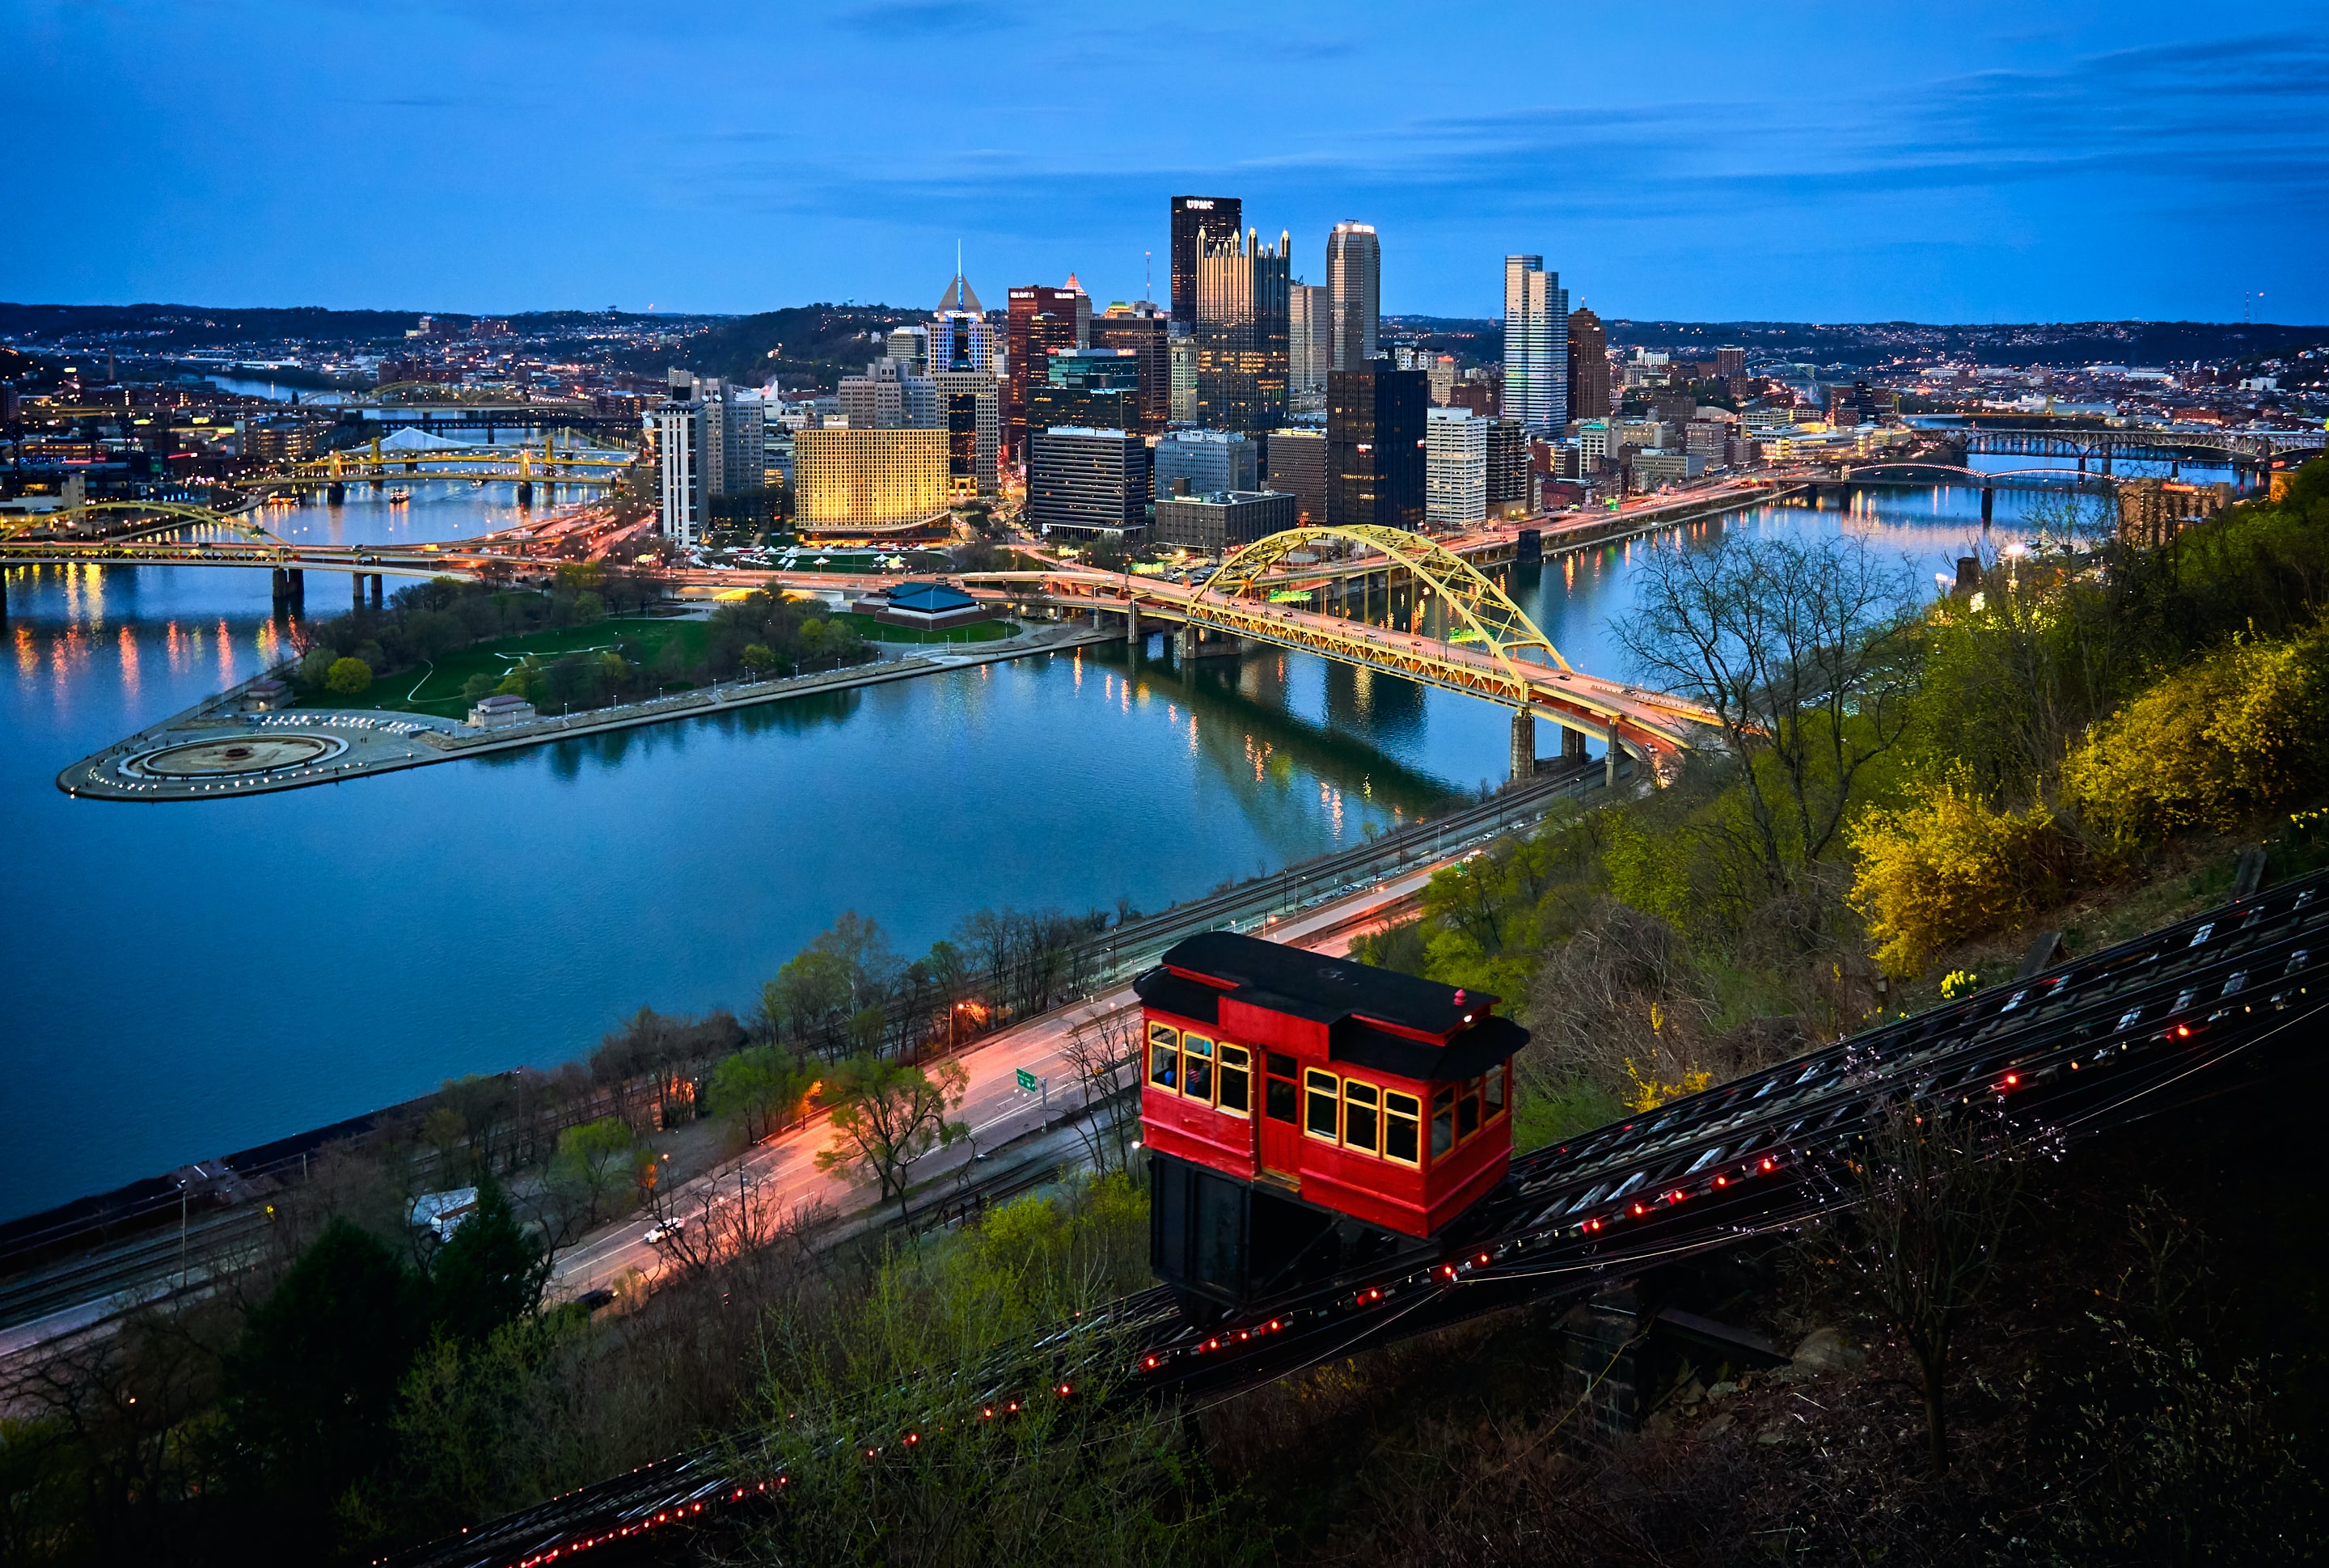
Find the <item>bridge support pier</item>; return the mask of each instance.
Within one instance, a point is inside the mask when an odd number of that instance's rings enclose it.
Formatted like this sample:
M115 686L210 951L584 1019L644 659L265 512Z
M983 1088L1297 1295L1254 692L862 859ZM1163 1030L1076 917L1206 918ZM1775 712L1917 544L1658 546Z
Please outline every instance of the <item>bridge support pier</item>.
M375 610L382 609L384 600L384 577L380 574L372 574L370 579L371 606Z
M522 506L531 506L533 500L533 486L531 481L522 480L517 485L516 496L517 503Z
M351 575L352 590L352 609L360 611L365 607L363 599L365 578L361 572Z
M1524 781L1533 777L1535 767L1535 719L1532 711L1523 708L1514 712L1511 725L1510 777L1513 782Z
M325 496L328 505L335 507L344 504L346 486L343 481L334 480L326 486Z
M1582 766L1588 760L1587 735L1585 732L1564 724L1561 728L1561 756L1564 765Z
M1136 649L1142 645L1144 639L1140 626L1139 612L1136 602L1127 601L1125 613L1126 640L1128 648Z
M1618 781L1618 770L1622 756L1622 748L1613 724L1608 733L1605 755L1605 787L1614 790Z
M304 571L300 569L290 569L286 571L287 588L289 602L294 609L304 615Z
M1994 487L1985 483L1982 488L1981 500L1981 521L1985 529L1991 524L1994 514Z

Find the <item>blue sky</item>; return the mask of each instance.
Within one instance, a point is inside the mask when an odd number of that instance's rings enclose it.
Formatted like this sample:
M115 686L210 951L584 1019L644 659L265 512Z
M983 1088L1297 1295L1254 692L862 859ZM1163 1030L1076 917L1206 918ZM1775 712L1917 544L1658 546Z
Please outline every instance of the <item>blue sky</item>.
M1480 4L1036 6L959 0L696 6L410 0L0 0L0 76L15 135L10 221L0 234L0 298L85 303L150 300L491 311L571 307L745 311L827 298L934 304L963 241L973 283L995 304L1009 284L1080 277L1100 299L1137 297L1149 250L1163 289L1166 198L1178 192L1241 196L1249 223L1295 233L1297 272L1321 281L1325 231L1344 217L1379 225L1386 310L1475 316L1497 311L1501 254L1542 251L1581 302L1608 316L1975 321L2107 317L2239 319L2246 289L2274 321L2329 323L2329 52L2322 5L1994 4L1706 7Z

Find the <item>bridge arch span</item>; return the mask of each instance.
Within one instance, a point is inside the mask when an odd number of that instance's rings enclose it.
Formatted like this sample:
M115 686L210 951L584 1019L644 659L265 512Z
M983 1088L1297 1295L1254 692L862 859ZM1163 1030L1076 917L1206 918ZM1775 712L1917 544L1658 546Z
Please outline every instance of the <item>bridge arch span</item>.
M1250 599L1260 592L1262 581L1287 555L1307 544L1332 540L1357 543L1378 552L1442 599L1509 677L1516 694L1526 694L1531 684L1515 656L1529 648L1540 649L1564 673L1571 670L1570 664L1535 623L1497 586L1466 561L1428 537L1387 526L1357 524L1303 527L1270 535L1233 552L1194 600Z

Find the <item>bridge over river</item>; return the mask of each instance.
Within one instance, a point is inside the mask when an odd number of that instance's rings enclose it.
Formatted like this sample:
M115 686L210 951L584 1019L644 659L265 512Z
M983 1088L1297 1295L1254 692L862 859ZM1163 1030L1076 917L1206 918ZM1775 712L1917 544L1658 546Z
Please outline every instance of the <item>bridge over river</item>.
M1247 642L1311 652L1331 660L1491 701L1512 710L1511 771L1515 779L1533 776L1538 719L1562 729L1561 758L1581 762L1590 740L1603 741L1610 781L1628 754L1662 779L1715 717L1688 701L1575 669L1528 616L1478 568L1438 541L1396 529L1362 526L1297 529L1272 535L1236 552L1201 586L1054 562L1035 570L965 574L965 590L1002 609L1121 621L1127 641L1138 645L1155 628L1168 632L1183 659L1200 656L1207 644ZM275 572L278 606L297 597L307 570L350 573L355 603L382 604L384 577L514 578L534 570L504 536L417 546L296 544L246 524L244 539L197 542L120 537L100 542L21 541L0 543L0 563L89 563L262 568ZM815 571L736 571L671 574L685 585L844 593L834 576ZM545 741L638 720L620 708L577 715ZM905 583L904 573L848 578L857 594ZM1341 550L1342 561L1321 567L1313 551Z

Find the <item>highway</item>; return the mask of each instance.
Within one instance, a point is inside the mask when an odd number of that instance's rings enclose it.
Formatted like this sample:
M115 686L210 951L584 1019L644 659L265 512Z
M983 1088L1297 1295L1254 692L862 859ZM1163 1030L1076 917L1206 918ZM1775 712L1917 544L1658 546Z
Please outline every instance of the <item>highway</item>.
M1127 983L1072 1008L1059 1009L982 1039L957 1054L969 1080L957 1119L969 1124L971 1138L919 1161L910 1175L916 1186L927 1189L1008 1144L1080 1114L1085 1105L1061 1050L1077 1029L1137 1015L1137 999ZM844 1221L865 1214L882 1202L878 1186L816 1169L815 1155L831 1142L825 1117L814 1115L757 1146L742 1158L748 1199L761 1206L754 1217L762 1225L796 1212L814 1210L822 1217ZM1379 886L1257 930L1255 934L1342 957L1355 936L1393 923L1411 907L1425 883L1451 860L1438 860L1387 880ZM633 1271L651 1281L673 1264L672 1248L645 1240L653 1221L636 1214L603 1228L557 1259L549 1294L570 1300L595 1289L610 1289ZM670 1206L678 1214L701 1216L708 1200L716 1216L738 1200L737 1162L730 1161L688 1183ZM1022 1070L1050 1082L1049 1104L1017 1087Z

